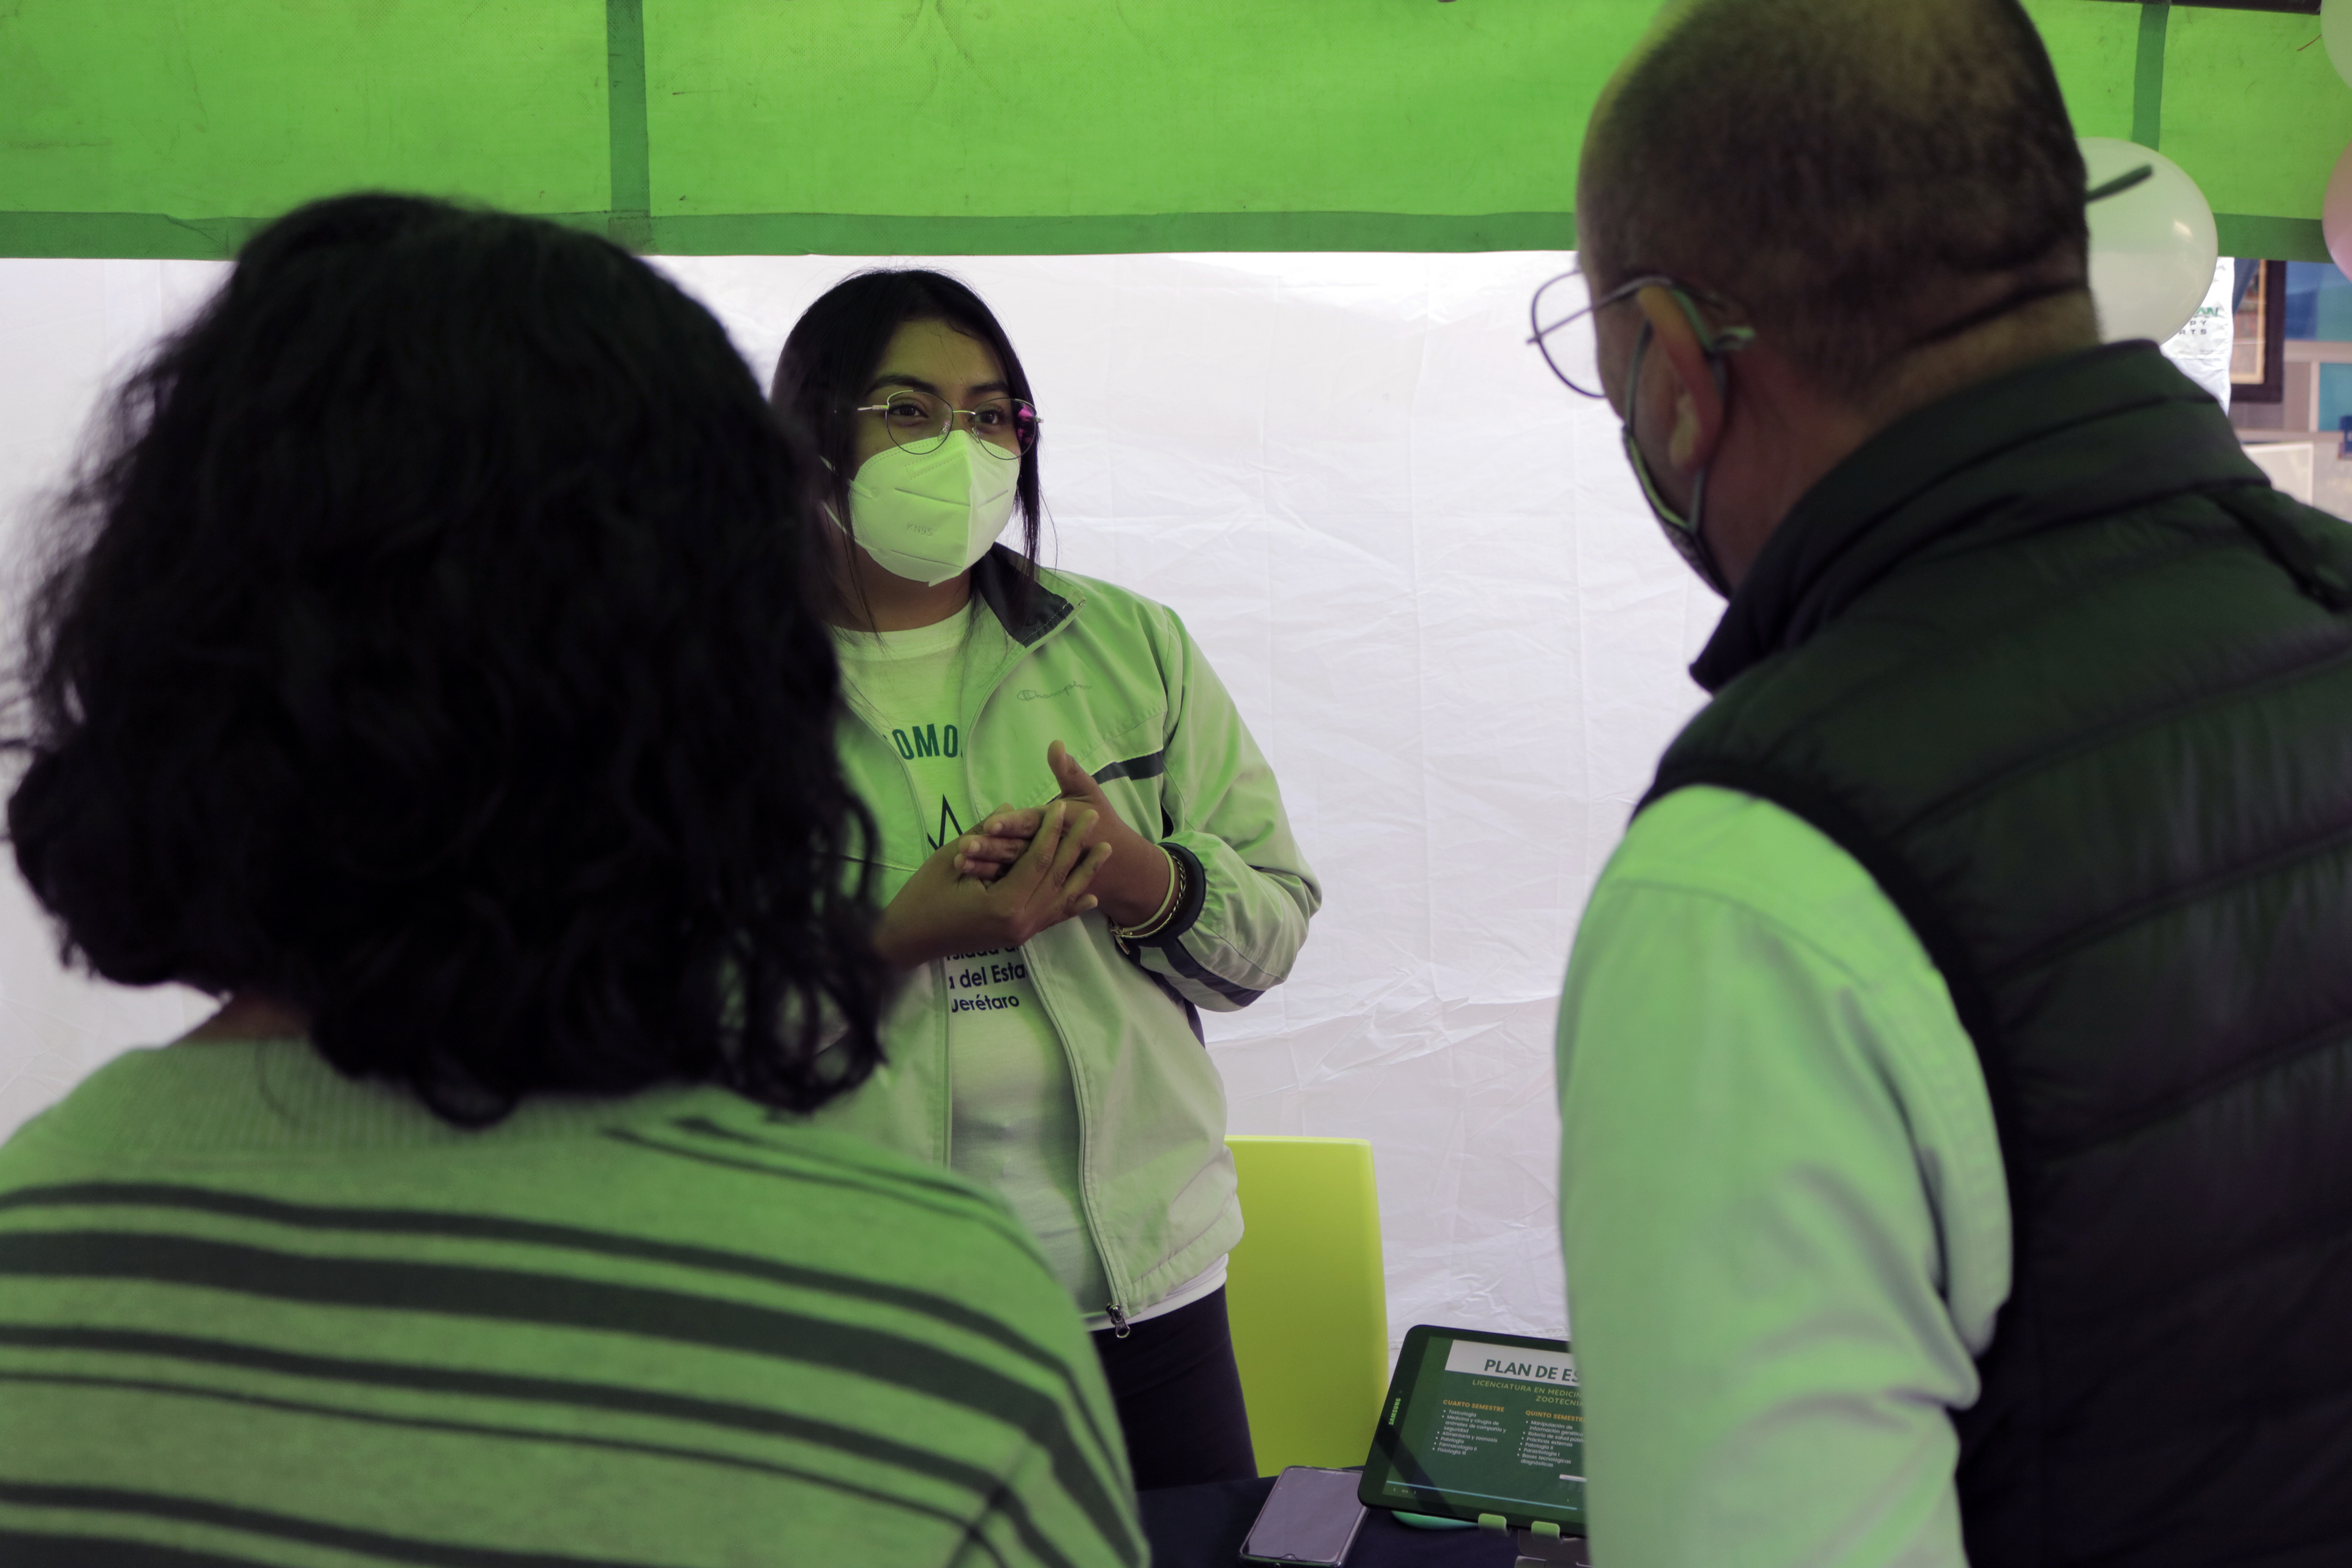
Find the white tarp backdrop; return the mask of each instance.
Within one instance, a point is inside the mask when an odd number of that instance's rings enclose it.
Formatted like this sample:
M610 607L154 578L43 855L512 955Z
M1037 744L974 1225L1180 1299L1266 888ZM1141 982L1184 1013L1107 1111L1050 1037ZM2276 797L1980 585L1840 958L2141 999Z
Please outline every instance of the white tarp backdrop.
M1664 547L1625 468L1612 413L1560 387L1525 342L1530 292L1572 259L1555 253L1293 254L945 259L998 310L1029 369L1044 418L1048 563L1119 582L1170 604L1184 616L1271 758L1326 901L1293 979L1246 1012L1207 1020L1237 1131L1370 1137L1377 1150L1393 1335L1417 1321L1557 1335L1566 1323L1554 1215L1553 1011L1576 918L1662 747L1702 699L1684 671L1720 607ZM0 510L21 531L31 496L61 475L101 381L218 281L213 264L0 260ZM131 994L67 975L11 868L0 910L0 1136L119 1048L170 1038L203 1010L187 993ZM659 263L720 315L765 383L784 334L807 302L863 259L717 257Z
M6 614L0 621L0 668L13 678L17 662L18 609L26 583L27 525L40 499L61 484L110 374L129 363L215 288L227 268L214 263L0 258L0 568L5 568ZM90 982L58 966L54 935L16 874L12 856L0 863L0 1137L57 1099L82 1076L124 1047L171 1039L210 1012L205 997L173 987L137 992Z

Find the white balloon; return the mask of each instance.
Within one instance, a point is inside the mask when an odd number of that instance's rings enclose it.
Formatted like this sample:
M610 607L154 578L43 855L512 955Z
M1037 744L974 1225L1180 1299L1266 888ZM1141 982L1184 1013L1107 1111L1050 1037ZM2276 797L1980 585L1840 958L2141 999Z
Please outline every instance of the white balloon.
M2352 0L2322 0L2322 33L2326 51L2334 67L2348 84L2352 84Z
M2147 164L2151 177L2088 208L2091 285L2105 342L2147 338L2160 343L2172 337L2200 308L2212 281L2219 251L2217 228L2211 209L2194 181L2174 163L2143 145L2113 138L2079 138L2091 189Z

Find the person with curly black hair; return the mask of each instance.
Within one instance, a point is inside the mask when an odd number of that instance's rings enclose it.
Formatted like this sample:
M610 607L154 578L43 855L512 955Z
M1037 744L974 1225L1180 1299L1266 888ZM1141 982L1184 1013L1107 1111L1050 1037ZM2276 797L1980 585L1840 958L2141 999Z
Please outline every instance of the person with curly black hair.
M890 982L858 864L876 833L834 756L839 684L827 622L829 556L809 521L808 462L710 315L617 247L551 224L403 196L318 202L257 235L217 298L128 382L95 453L55 514L12 742L25 764L7 813L19 866L74 956L110 981L196 985L229 1001L185 1040L117 1058L0 1147L0 1558L11 1563L256 1561L1137 1563L1145 1556L1113 1407L1080 1324L1001 1202L949 1175L798 1120L869 1076ZM1044 822L1024 875L1063 908L1087 904L1088 813Z

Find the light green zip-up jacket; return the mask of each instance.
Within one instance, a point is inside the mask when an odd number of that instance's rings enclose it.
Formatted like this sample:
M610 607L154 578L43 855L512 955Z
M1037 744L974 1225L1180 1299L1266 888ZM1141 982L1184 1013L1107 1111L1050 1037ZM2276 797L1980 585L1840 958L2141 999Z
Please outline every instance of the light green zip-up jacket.
M1068 1058L1078 1108L1082 1208L1110 1285L1107 1311L1116 1324L1216 1262L1243 1235L1221 1080L1201 1039L1196 1009L1237 1010L1287 977L1321 894L1293 838L1272 773L1220 682L1171 610L1104 582L1044 570L1030 614L1013 621L1018 557L999 545L974 568L974 595L991 614L975 615L958 728L971 803L1042 805L1056 794L1045 754L1057 738L1097 779L1124 821L1186 861L1192 891L1160 932L1124 952L1100 912L1061 922L1026 943L1031 979ZM887 1061L865 1086L818 1113L818 1119L942 1167L950 1163L952 1090L941 961L912 973L884 1028ZM840 731L839 751L852 785L881 815L903 810L916 782L895 746L853 707ZM885 856L875 893L887 903L919 868L918 860Z

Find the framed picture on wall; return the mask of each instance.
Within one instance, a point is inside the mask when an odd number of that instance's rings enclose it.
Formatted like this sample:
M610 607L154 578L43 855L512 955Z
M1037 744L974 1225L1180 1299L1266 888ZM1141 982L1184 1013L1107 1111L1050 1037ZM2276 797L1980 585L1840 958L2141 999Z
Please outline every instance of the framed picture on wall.
M2235 313L2231 373L2232 402L2273 405L2284 401L2284 332L2287 264L2280 259L2251 262L2252 273Z

